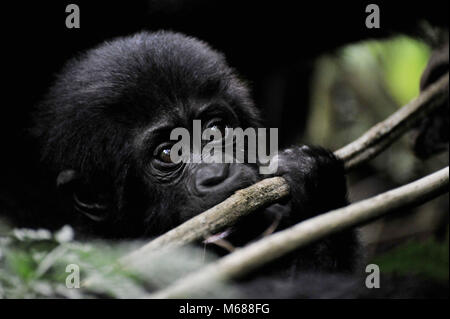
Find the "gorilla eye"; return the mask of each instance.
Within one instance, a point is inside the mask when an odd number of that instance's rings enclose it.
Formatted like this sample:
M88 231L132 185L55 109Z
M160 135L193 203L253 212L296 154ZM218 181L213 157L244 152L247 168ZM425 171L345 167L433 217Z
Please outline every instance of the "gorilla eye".
M172 163L172 161L170 157L171 149L168 147L166 147L159 151L158 158L161 161L168 164Z
M229 127L222 119L214 119L208 123L207 128L212 130L213 131L220 131L220 132L223 138L224 137L226 133L226 128Z
M156 169L161 170L167 170L171 171L175 169L180 167L182 163L182 161L178 162L173 162L171 158L171 156L172 148L174 144L170 142L165 142L156 147L156 148L153 153L152 164Z

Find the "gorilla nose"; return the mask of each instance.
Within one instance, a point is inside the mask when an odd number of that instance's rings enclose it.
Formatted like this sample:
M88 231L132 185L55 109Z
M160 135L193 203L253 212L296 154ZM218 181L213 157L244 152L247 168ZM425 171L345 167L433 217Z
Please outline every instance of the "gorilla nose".
M225 180L226 180L229 174L229 164L223 164L211 163L209 164L204 164L197 170L196 175L196 185L198 190L202 191L220 184Z

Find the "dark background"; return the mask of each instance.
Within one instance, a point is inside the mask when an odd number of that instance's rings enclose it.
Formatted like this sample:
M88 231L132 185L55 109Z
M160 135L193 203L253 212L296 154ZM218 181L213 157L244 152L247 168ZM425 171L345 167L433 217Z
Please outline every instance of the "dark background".
M448 1L436 1L376 1L381 10L381 29L366 29L365 24L365 8L371 1L261 1L209 0L150 0L133 2L87 1L48 1L2 4L3 55L2 62L3 83L6 105L2 107L1 125L8 131L23 121L30 108L37 103L51 83L53 76L69 58L84 50L109 39L143 30L170 29L200 38L225 54L229 62L251 85L257 105L268 113L268 125L280 127L282 140L292 140L292 127L301 132L306 119L309 76L315 56L340 45L357 40L388 35L398 32L414 33L419 20L427 19L438 25L448 25ZM81 13L81 29L67 29L65 25L65 9L68 3L78 3ZM299 92L298 87L306 89Z

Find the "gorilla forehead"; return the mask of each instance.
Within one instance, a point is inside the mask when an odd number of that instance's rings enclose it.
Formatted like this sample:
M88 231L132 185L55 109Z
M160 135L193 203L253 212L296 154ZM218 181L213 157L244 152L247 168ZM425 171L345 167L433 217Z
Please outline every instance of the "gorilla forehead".
M193 98L209 98L214 95L226 92L233 80L233 73L226 64L224 57L199 40L175 33L169 32L162 32L152 33L143 32L130 37L119 38L91 50L69 63L64 74L71 74L70 95L77 100L86 99L89 95L96 103L114 109L125 105L137 109L131 111L154 111L159 112L161 107L167 108L174 104L187 103Z

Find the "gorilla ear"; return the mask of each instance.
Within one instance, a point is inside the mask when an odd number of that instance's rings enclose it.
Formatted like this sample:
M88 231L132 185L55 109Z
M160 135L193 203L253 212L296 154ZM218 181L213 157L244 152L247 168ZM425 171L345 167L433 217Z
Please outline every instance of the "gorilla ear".
M56 180L57 188L63 193L64 197L71 201L74 209L94 221L99 222L107 219L110 206L110 201L107 200L108 197L85 183L79 173L74 170L65 170L60 172Z

